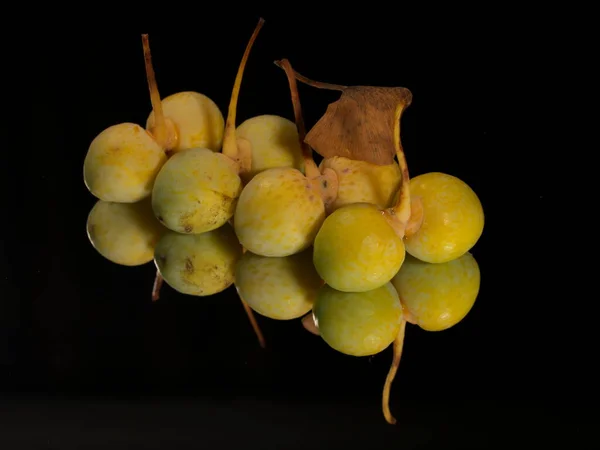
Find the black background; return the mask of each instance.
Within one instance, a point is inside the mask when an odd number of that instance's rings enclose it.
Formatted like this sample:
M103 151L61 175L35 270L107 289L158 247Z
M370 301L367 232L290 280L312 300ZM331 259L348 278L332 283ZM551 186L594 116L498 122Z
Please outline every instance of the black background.
M527 97L517 106L518 90L535 78L524 68L534 66L545 50L535 40L516 44L497 30L492 19L449 21L443 29L433 24L407 29L403 22L359 20L329 22L316 16L301 21L285 14L265 14L266 21L247 64L238 107L238 122L259 114L277 114L294 119L286 77L272 62L287 57L297 71L314 79L348 85L407 86L413 93L413 103L403 116L403 142L412 176L437 170L461 177L480 196L487 218L485 232L473 251L482 271L481 295L465 320L450 330L432 334L409 325L400 370L392 390L391 408L400 423L387 426L380 411L380 395L391 358L391 348L369 359L340 355L303 329L299 321L278 322L259 317L269 348L259 348L233 288L206 300L183 296L164 286L160 302L150 303L154 264L136 268L118 267L98 256L84 232L87 215L95 201L83 184L83 158L92 139L107 126L126 121L144 124L150 108L139 33L51 30L8 50L7 110L2 130L6 143L3 166L3 270L0 318L0 371L7 398L0 428L0 442L36 442L44 448L62 448L69 443L142 444L148 449L195 443L210 448L230 448L240 439L250 448L335 448L352 444L404 448L489 448L517 438L521 444L581 437L584 423L569 407L572 396L559 389L570 377L568 358L557 334L560 300L545 268L547 219L554 196L543 152L523 130L537 127ZM161 96L185 90L196 90L212 98L226 115L230 92L241 55L259 16L255 12L232 19L214 15L189 31L150 31L150 43ZM306 123L311 127L340 94L299 85Z

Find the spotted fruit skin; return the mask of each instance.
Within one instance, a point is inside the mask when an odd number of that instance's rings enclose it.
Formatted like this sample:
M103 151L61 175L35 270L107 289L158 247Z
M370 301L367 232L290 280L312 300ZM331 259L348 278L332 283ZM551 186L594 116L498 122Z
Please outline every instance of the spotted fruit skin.
M235 283L240 295L253 310L266 317L277 320L289 320L299 318L311 310L318 291L323 284L312 264L312 248L299 253L284 257L265 257L246 252L237 264Z
M336 156L331 158L327 158L322 161L319 167L322 171L326 168L331 168L337 173L339 186L337 197L330 207L331 212L343 206L354 203L370 203L382 209L392 206L395 194L400 188L402 176L399 166L395 163L381 166L362 161L349 159L344 157Z
M233 215L242 184L232 163L223 155L207 149L188 149L174 154L163 167L156 178L152 196L152 204L155 215L170 230L186 234L197 234L217 229L227 222Z
M341 207L326 218L315 239L313 258L315 268L323 280L334 289L345 292L363 292L378 288L388 283L401 267L405 257L404 243L397 235L376 206L365 203L355 203Z
M167 160L166 154L153 137L137 124L129 123L122 123L108 128L101 132L92 142L84 160L84 181L89 191L98 199L109 202L130 203L135 203L149 196L152 191L153 184L158 173Z
M177 93L164 98L162 102L163 114L174 123L178 137L176 146L169 150L176 152L192 148L205 148L214 151L220 151L223 141L225 123L223 114L213 100L200 93L187 91ZM147 117L146 129L151 130L155 125L154 111Z
M275 115L261 115L248 119L237 127L236 133L237 139L245 139L250 143L252 152L252 160L251 171L244 175L244 182L248 182L258 173L268 169L280 167L289 167L304 171L304 163L297 129L295 123L283 117Z
M104 257L113 263L128 266L140 266L153 260L155 246L160 237L166 230L156 219L153 215L149 199L145 199L136 203L124 203L106 202L101 200L97 201L88 215L87 224L87 234L94 248Z
M403 305L417 321L418 326L427 331L440 331L445 330L459 323L471 310L479 293L480 285L480 269L475 259L469 252L450 262L436 264L424 262L408 255L399 273L393 278L392 282L400 296Z
M421 198L423 205L423 222L420 229L414 234L405 239L406 251L413 256L425 262L434 263L444 263L457 258L469 251L476 244L483 232L484 224L484 215L481 203L477 195L468 185L458 178L450 175L437 172L432 172L412 178L410 182L410 188L411 196L417 196Z
M242 245L251 252L262 256L279 257L288 256L303 251L311 245L325 217L325 208L320 196L305 176L295 168L274 168L259 173L244 187L236 207L234 223L236 233Z
M221 292L230 286L234 281L235 267L242 254L242 248L236 238L231 225L226 224L220 228L201 234L187 235L169 231L162 236L156 246L154 258L156 266L167 284L180 293L196 296L209 296Z
M319 291L313 311L315 322L322 337L329 346L342 353L353 356L369 356L381 352L393 342L400 330L400 323L403 318L403 310L397 293L392 284L388 282L379 288L364 292L340 292L327 285L323 286Z

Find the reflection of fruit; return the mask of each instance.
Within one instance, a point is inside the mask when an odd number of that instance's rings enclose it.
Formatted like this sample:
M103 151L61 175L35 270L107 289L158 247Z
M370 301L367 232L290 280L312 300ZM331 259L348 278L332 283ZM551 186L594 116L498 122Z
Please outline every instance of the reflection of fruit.
M365 292L355 293L338 291L327 285L323 286L318 293L314 308L315 322L322 337L329 346L342 353L354 356L366 356L378 353L388 347L394 340L398 334L402 317L402 307L397 292L390 282L378 288Z
M310 311L317 293L322 283L312 264L312 252L309 248L303 252L284 257L265 257L246 252L237 265L236 276L236 286L240 295L253 310L264 316L278 320L286 320L298 318Z
M198 296L208 296L221 292L230 286L234 281L235 267L242 254L242 249L237 240L231 226L227 224L218 229L201 234L189 235L181 234L170 231L164 234L156 245L155 252L155 263L166 283L180 293Z
M154 217L149 200L145 199L137 203L121 203L107 202L99 200L88 214L87 227L88 236L93 246L100 254L113 263L129 266L141 265L152 261L154 254L154 246L165 229Z
M400 296L403 305L421 328L430 331L439 331L447 329L457 324L468 314L474 304L479 292L480 282L480 272L477 262L469 252L450 262L436 264L426 263L408 255L401 269L392 281Z

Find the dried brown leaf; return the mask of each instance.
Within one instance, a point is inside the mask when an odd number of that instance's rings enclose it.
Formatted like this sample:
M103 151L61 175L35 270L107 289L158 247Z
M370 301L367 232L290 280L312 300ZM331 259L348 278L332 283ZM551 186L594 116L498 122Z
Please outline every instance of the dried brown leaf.
M412 100L412 93L407 88L399 87L385 87L355 86L343 88L340 99L330 104L326 112L309 132L306 137L306 142L318 153L326 158L337 156L342 156L351 159L360 160L379 165L385 165L392 164L397 150L394 145L394 139L395 113L398 106L402 105L403 110L409 106Z

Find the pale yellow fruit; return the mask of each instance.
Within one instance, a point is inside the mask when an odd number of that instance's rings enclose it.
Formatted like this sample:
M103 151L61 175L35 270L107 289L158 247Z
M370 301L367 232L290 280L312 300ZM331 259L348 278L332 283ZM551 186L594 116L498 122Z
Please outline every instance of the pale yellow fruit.
M173 154L157 176L152 195L152 204L155 215L167 228L180 233L193 234L202 233L219 228L233 216L237 200L242 188L241 180L230 160L222 154L206 149L189 149Z
M213 100L201 93L185 91L177 93L164 98L162 102L163 112L166 118L171 120L175 126L178 136L177 145L171 151L176 152L192 148L205 148L215 151L220 151L223 142L224 130L224 116ZM151 112L147 120L146 129L150 131L155 125L154 112Z
M237 139L245 139L250 143L252 160L251 171L243 176L246 183L258 173L270 168L283 167L290 167L295 168L303 172L304 168L304 162L297 129L295 123L285 118L275 115L261 115L248 119L237 127L236 133Z
M333 211L343 206L354 203L369 203L383 209L392 206L394 198L400 187L402 176L399 166L395 163L381 166L358 160L354 160L338 156L322 160L319 167L322 172L326 167L334 170L337 174L339 186L336 200L331 204L330 211Z
M101 132L92 142L89 148L84 161L84 182L91 193L100 200L111 202L132 203L140 201L150 195L156 175L167 160L166 154L150 134L139 125L131 123L122 123L108 128Z
M329 215L321 227L315 239L313 256L316 269L323 280L334 289L346 292L363 292L378 288L389 282L401 267L405 257L404 244L375 205L364 203L356 203L344 206Z
M244 187L237 204L234 223L236 233L242 245L253 253L264 256L286 256L300 252L311 245L325 217L325 207L319 194L304 175L295 168L274 168L259 173Z
M420 175L410 180L410 189L411 197L420 197L423 205L423 222L419 230L405 239L406 251L413 256L423 261L433 263L444 263L460 257L472 248L477 242L482 234L484 226L484 215L481 203L477 195L468 185L458 178L444 173L433 172Z

